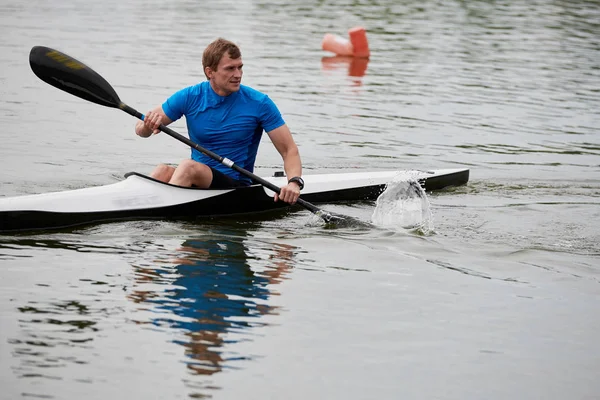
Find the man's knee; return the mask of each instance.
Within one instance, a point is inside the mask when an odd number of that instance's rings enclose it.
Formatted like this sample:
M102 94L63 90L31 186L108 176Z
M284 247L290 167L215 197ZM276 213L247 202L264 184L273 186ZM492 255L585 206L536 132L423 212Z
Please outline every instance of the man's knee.
M180 162L178 166L178 169L187 170L193 170L198 168L198 167L204 165L191 159L185 159Z
M185 159L178 166L171 183L177 184L183 186L189 186L193 185L202 188L207 188L210 184L212 180L212 171L208 166L190 159Z
M171 177L172 176L175 169L171 166L164 164L160 164L156 166L151 175L154 178L162 181L166 181L168 182Z
M181 162L178 167L182 172L184 171L189 174L196 176L201 175L210 175L210 168L206 165L202 163L195 161L191 159L186 159Z

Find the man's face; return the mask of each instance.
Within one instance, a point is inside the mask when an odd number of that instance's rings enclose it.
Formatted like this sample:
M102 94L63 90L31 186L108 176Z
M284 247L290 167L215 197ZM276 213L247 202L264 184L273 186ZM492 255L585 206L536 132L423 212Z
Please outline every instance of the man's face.
M242 75L243 73L242 69L243 65L242 58L232 59L227 53L224 54L219 63L216 71L208 68L211 84L216 93L222 96L226 96L240 89Z

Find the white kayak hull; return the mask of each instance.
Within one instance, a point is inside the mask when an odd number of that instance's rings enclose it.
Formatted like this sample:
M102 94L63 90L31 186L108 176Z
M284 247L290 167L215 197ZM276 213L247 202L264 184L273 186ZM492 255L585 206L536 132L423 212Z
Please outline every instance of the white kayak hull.
M123 181L107 185L67 191L4 198L0 198L0 232L29 231L63 228L93 223L132 219L157 219L211 217L262 212L288 206L284 203L273 201L274 192L258 184L236 189L212 190L180 187L163 183L138 173L129 173ZM300 197L311 203L327 203L345 201L373 200L384 190L387 183L397 178L416 179L428 191L438 190L450 186L464 185L469 179L469 169L444 169L429 171L386 171L304 175L305 186ZM283 186L286 182L285 177L268 177L263 178L278 186Z

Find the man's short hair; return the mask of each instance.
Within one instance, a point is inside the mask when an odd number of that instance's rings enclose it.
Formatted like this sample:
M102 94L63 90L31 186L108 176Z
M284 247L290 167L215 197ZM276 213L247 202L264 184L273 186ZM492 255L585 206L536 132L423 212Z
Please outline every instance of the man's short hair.
M207 46L203 53L202 59L203 69L206 76L206 66L216 72L218 65L224 54L228 54L230 58L237 59L241 57L241 52L238 46L232 42L222 38L218 38Z

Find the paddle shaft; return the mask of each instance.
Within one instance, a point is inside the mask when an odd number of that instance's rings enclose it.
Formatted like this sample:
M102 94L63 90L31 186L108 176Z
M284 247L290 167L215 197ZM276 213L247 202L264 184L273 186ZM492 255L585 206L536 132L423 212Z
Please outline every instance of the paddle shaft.
M204 148L191 140L166 126L161 124L158 129L172 137L182 142L195 149L226 166L236 171L258 183L279 194L281 190L278 186L256 175L249 171L238 166L232 161ZM298 197L297 203L314 213L325 219L323 214L324 212L312 204ZM118 107L125 112L141 120L144 120L144 115L138 111L124 103L121 102Z

